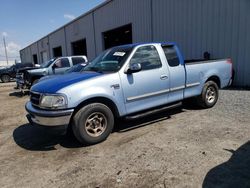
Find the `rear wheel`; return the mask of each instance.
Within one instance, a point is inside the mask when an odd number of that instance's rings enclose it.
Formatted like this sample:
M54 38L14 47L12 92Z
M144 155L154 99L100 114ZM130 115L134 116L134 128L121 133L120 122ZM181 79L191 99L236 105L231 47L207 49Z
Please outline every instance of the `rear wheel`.
M210 81L206 82L203 88L202 93L198 98L198 105L204 108L210 108L214 106L217 102L219 96L219 92L218 85L213 81Z
M114 117L112 112L106 105L99 103L94 103L85 106L76 113L73 119L72 126L73 132L75 136L81 143L89 145L96 144L105 140L109 135L112 131L114 126Z
M8 75L2 75L1 78L2 82L5 83L10 82L10 76Z

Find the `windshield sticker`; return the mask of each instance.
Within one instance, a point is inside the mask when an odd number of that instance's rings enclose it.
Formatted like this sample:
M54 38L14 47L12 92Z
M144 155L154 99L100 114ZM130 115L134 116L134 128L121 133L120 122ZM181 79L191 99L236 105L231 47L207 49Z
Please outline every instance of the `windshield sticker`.
M116 56L120 56L122 57L127 53L124 52L116 52L112 55Z

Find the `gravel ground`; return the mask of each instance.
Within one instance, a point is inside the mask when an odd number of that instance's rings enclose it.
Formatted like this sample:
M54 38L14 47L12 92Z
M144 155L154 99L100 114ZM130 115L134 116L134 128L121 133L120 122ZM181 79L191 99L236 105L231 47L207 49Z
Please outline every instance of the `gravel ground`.
M222 90L219 101L215 107L208 110L204 110L186 107L163 113L141 120L124 122L120 122L114 133L104 142L95 146L83 147L71 136L62 136L50 134L48 130L29 125L25 117L24 103L29 100L27 96L21 97L13 90L14 84L0 84L0 100L1 104L0 113L0 187L132 187L188 187L192 188L199 187L250 187L250 91L238 90Z

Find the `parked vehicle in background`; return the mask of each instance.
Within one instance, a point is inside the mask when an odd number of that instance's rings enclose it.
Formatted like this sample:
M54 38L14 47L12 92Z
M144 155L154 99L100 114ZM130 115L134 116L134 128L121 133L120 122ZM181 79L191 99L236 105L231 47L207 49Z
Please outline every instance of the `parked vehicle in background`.
M69 125L77 139L82 143L87 144L95 144L105 140L113 130L115 118L124 117L128 119L133 119L153 114L160 111L173 108L181 105L181 101L190 98L194 98L198 105L204 108L211 108L216 104L219 94L219 88L223 88L230 85L232 76L232 63L230 59L211 60L201 61L184 61L180 51L176 44L172 43L148 43L119 46L106 50L88 65L84 69L83 73L72 73L42 81L31 88L30 95L30 100L26 105L26 109L29 113L27 117L30 123L37 125L67 129Z
M0 66L0 70L3 69L8 68L5 66Z
M19 71L16 80L17 85L17 89L28 89L33 85L39 81L39 79L45 76L50 75L62 74L67 70L77 64L84 63L88 62L87 61L87 57L85 56L70 56L66 57L61 57L52 59L40 65L40 67L36 67L31 69L24 69Z
M67 70L62 74L58 75L51 75L45 76L39 79L39 82L44 80L52 78L61 76L65 74L69 74L72 73L79 72L83 71L84 67L87 66L88 63L86 62L87 63L82 63L74 65L74 66Z
M12 67L7 67L0 70L0 78L2 82L7 83L5 82L9 82L13 79L16 78L16 73L19 69L27 67L31 67L35 66L31 63L18 63L11 66Z

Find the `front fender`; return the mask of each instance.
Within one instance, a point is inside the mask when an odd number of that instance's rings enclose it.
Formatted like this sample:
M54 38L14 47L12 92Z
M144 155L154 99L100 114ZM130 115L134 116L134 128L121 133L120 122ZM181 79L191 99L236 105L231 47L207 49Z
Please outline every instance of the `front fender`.
M65 94L68 98L68 108L75 108L80 104L87 100L98 97L105 98L110 100L116 105L119 115L122 116L126 114L125 106L124 101L123 95L122 88L120 84L120 79L118 75L119 74L113 74L111 75L107 75L100 77L99 77L71 85L58 91L58 93L61 93ZM119 85L119 87L113 87L111 86L115 84L115 85Z
M27 73L33 76L44 76L48 74L48 70L45 68L41 68L43 69L35 69L26 71L29 72Z
M122 116L126 113L124 104L122 103L123 99L122 100L122 95L119 94L119 92L117 92L111 89L107 89L99 87L91 87L93 88L88 88L88 91L79 93L78 94L74 96L70 96L68 99L68 108L75 108L85 101L95 98L103 98L107 99L111 101L115 104L117 109L120 116Z

